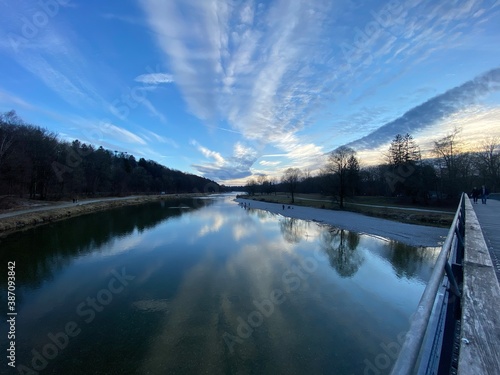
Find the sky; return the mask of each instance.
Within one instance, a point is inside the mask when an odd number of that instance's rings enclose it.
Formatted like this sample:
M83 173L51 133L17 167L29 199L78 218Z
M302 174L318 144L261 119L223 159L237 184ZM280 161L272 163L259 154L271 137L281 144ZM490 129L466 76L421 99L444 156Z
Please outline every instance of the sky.
M322 168L329 152L343 145L355 148L362 166L380 163L394 135L411 133L424 155L429 155L434 141L460 128L460 141L471 148L479 146L485 137L500 137L500 0L418 0L374 1L336 0L86 0L0 0L0 113L14 109L22 119L57 133L61 140L83 142L153 160L168 167L204 176L227 185L244 184L248 178L263 175L279 178L286 168L294 167L314 174Z

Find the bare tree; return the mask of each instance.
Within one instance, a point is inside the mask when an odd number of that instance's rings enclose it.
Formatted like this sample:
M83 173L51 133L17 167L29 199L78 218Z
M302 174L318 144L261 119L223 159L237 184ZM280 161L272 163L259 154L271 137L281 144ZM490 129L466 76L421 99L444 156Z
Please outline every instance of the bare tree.
M451 133L440 139L434 142L434 148L433 150L436 155L442 158L448 169L453 170L456 156L459 151L457 143L457 137L462 130L455 128Z
M8 152L14 142L14 137L12 133L8 129L4 129L4 125L0 123L0 168L2 164L2 163Z
M482 183L490 185L491 189L495 190L499 182L500 184L500 140L495 137L484 140L477 155L477 168L482 178Z
M312 177L312 173L310 168L306 168L305 170L304 168L304 174L303 172L304 179L308 179Z
M352 148L345 146L341 146L330 153L328 162L326 166L326 171L332 175L337 179L336 188L339 198L340 209L344 207L344 199L347 191L348 175L348 171L350 167L357 167L359 170L359 164L356 158L356 152Z
M274 177L270 179L268 187L268 194L271 194L273 191L276 196L277 191L277 187L278 183L279 182L277 178Z
M246 187L245 185L247 191L249 194L250 195L255 195L256 190L257 186L257 185L256 181L252 178L251 177L248 181L247 179Z
M297 168L288 168L284 173L282 177L281 181L287 188L287 189L291 194L291 202L294 203L294 195L301 177L301 171Z
M14 142L14 130L12 125L19 125L23 123L21 119L17 115L15 111L11 111L4 113L0 114L0 168L3 161L6 157L9 150L12 146Z
M442 162L441 168L442 172L442 179L445 174L448 184L447 189L449 196L454 196L457 190L457 167L460 151L460 147L458 141L458 136L462 130L456 127L451 133L440 139L434 142L434 148L433 150L434 154L440 158Z
M263 195L267 187L268 181L267 176L265 175L259 175L257 178L257 183L259 186L261 195Z

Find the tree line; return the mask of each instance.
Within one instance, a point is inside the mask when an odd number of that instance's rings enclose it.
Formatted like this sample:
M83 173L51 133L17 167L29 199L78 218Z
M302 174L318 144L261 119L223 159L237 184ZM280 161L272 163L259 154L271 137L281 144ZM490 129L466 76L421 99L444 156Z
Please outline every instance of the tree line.
M183 193L219 191L219 185L209 179L168 168L153 161L142 158L138 159L126 152L112 151L76 140L69 142L58 139L58 135L38 126L25 123L13 110L0 115L0 195L15 195L37 199L55 199L71 196L126 195L133 193Z
M293 204L295 193L314 193L333 196L337 199L339 206L343 208L345 198L358 195L369 196L388 196L399 197L413 203L427 204L431 201L454 203L462 191L470 192L473 187L487 186L491 192L497 192L500 187L500 149L498 140L494 138L485 139L474 151L464 151L465 147L459 138L460 129L456 129L449 134L435 141L432 149L433 157L422 159L420 148L410 134L397 134L383 156L384 162L376 166L362 167L355 150L346 146L342 146L332 151L328 156L328 160L321 172L314 176L308 171L303 171L297 168L289 168L285 170L280 180L259 176L257 180L251 178L245 187L249 194L268 194L278 191L287 191L290 195Z

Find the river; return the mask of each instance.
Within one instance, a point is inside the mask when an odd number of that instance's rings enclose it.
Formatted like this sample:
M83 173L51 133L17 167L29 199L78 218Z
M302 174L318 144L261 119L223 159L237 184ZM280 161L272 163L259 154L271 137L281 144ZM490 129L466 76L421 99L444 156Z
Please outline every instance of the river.
M357 374L385 374L393 363L397 349L431 273L438 249L412 247L393 241L243 207L233 201L234 195L227 194L203 198L157 202L140 206L131 206L74 218L10 235L0 241L3 272L0 301L3 311L7 312L7 264L15 261L15 340L8 340L7 333L10 327L5 314L0 325L3 354L14 341L16 370L3 363L0 373L39 374Z

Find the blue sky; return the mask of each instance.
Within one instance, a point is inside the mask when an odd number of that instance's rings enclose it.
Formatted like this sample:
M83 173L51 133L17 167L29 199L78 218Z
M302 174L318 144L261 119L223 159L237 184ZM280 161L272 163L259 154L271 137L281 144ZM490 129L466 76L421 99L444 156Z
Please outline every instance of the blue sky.
M325 154L346 143L356 149L363 165L376 164L396 133L411 132L425 153L431 149L433 141L459 127L464 144L479 145L484 136L500 136L500 0L434 1L273 0L269 1L237 0L112 0L108 1L48 0L0 0L0 112L15 109L24 120L58 133L63 140L75 139L153 160L170 167L202 175L226 184L244 183L248 177L262 174L278 177L289 166L318 172L325 160Z

